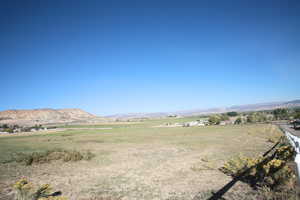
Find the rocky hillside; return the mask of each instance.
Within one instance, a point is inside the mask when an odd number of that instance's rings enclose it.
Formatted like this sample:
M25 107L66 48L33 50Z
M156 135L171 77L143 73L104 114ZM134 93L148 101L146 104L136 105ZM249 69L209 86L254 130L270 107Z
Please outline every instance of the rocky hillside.
M83 121L87 121L95 118L97 117L93 115L80 109L35 109L33 110L8 110L0 112L0 123L6 123L29 124L34 124L61 123L68 122Z

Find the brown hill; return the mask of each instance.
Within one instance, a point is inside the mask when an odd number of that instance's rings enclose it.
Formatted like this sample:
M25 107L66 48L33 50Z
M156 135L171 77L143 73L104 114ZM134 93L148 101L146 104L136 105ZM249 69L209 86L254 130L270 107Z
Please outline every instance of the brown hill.
M5 123L28 124L35 124L40 123L38 124L57 123L71 122L82 121L87 121L95 118L97 117L93 115L80 109L34 109L32 110L8 110L0 112L0 123Z

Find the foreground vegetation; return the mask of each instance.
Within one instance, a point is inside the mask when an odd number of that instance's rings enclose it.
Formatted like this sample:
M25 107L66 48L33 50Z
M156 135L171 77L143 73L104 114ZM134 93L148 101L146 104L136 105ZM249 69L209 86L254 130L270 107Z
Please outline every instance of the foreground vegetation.
M291 167L291 163L295 154L293 147L289 145L287 141L284 140L279 143L278 147L274 150L269 152L269 156L268 154L257 157L246 157L241 155L227 161L224 165L220 170L238 180L247 183L254 189L258 191L256 196L262 199L291 199L295 199L296 195L296 184L297 180L295 171Z
M16 162L21 163L26 165L39 164L48 163L52 161L59 160L66 162L72 161L89 160L96 156L89 151L84 152L80 152L75 150L69 151L71 150L53 149L54 150L49 150L42 152L37 152L27 153L19 152L12 154L10 159L5 161L2 161L2 163L9 162Z
M28 179L23 178L16 182L13 186L16 192L15 198L17 199L15 200L67 200L67 198L61 196L60 197L61 193L60 191L52 193L51 191L52 189L50 185L51 184L44 184L38 187L34 186L35 185L27 180Z
M241 153L248 157L258 157L273 145L272 141L276 141L281 136L281 132L274 126L270 124L258 124L198 127L179 127L169 128L156 126L164 123L187 122L197 118L171 118L173 119L152 120L136 123L95 125L99 127L110 127L110 129L74 129L61 132L17 137L7 136L0 138L0 193L0 199L13 199L13 194L10 186L23 177L39 185L49 183L55 188L59 188L69 200L108 199L191 199L198 195L205 200L207 194L212 190L216 191L229 181L231 177L218 170L231 158L237 156ZM92 155L92 159L76 159L77 162L64 162L65 153L70 153L76 158L82 158L86 155ZM20 154L33 161L29 166L13 160L14 156ZM254 190L245 183L240 183L233 191L238 190L241 194ZM90 127L86 125L82 127Z

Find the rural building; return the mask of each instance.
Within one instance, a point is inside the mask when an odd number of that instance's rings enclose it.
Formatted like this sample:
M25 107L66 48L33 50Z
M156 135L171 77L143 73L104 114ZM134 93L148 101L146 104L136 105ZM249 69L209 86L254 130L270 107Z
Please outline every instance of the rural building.
M199 126L205 126L205 123L200 121L190 121L192 122L187 122L183 124L184 127Z

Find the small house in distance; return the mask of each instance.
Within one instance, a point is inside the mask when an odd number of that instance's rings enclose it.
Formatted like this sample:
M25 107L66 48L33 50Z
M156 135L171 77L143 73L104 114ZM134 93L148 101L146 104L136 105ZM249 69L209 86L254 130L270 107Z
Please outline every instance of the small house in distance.
M178 115L174 114L171 114L167 116L171 118L173 117L174 118L178 118Z
M234 124L234 121L228 120L224 120L226 121L221 121L219 125L227 125Z
M209 124L208 120L200 119L198 120L184 123L183 126L186 127L201 126L205 126Z

